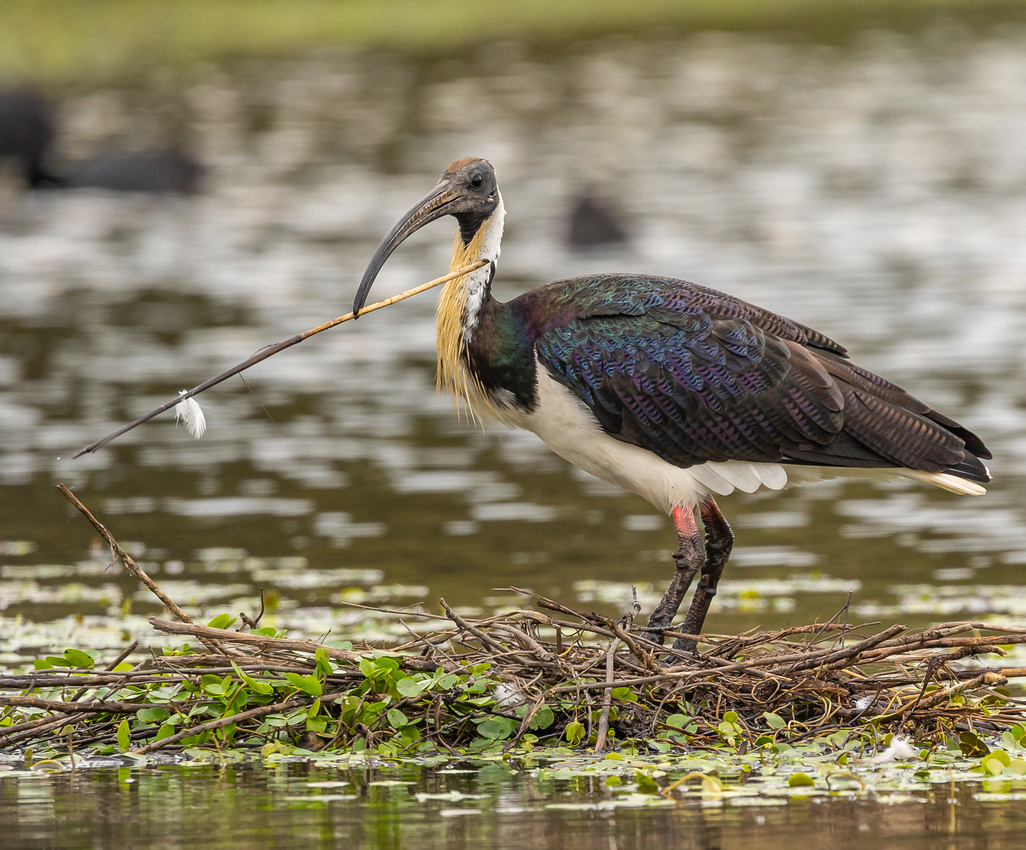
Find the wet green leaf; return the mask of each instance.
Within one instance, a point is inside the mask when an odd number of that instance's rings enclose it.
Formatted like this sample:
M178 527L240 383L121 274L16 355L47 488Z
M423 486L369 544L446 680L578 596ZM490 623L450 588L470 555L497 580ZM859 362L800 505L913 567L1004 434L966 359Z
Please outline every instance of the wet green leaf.
M960 734L958 740L958 745L963 755L970 756L980 756L990 754L990 749L974 732L966 731Z
M121 721L117 729L117 742L119 749L123 752L127 751L131 745L131 731L128 719L126 718Z
M77 649L70 648L65 650L64 655L70 667L77 668L82 668L87 669L92 668L95 662L94 655L88 652Z
M786 721L777 714L768 712L764 712L762 716L763 716L769 726L774 729L784 729L787 725Z
M788 779L788 787L795 787L814 786L815 784L814 779L807 774L803 773L794 773Z
M170 712L165 708L161 706L156 706L143 709L136 713L136 716L140 722L148 724L158 723L162 723L170 716Z
M513 721L507 718L497 717L489 718L478 724L477 731L483 737L495 740L498 739L505 739L512 735L518 725Z
M334 668L327 651L323 647L319 647L315 653L315 665L317 673L322 679L334 672Z
M636 771L634 776L639 792L645 794L656 794L659 790L658 784L652 776L642 771Z
M230 662L236 674L244 683L249 688L256 693L266 695L272 694L274 689L271 684L259 681L248 675L232 660Z
M542 705L534 715L528 725L531 730L544 730L551 726L555 719L555 717L548 705Z
M1000 759L996 757L996 754L992 754L987 756L980 762L985 772L995 776L1000 775L1004 770L1005 766Z
M564 731L567 742L573 746L579 744L583 739L586 731L584 725L578 721L573 721L568 723Z
M226 613L222 613L209 621L208 626L212 628L223 629L227 629L236 622L236 618L232 617Z
M201 677L201 687L204 691L212 696L224 696L225 690L222 678L216 675L208 674Z
M323 687L320 681L313 675L304 676L296 673L286 672L284 676L288 683L295 688L313 696L319 696L323 695Z
M418 680L411 677L408 677L400 680L396 685L396 689L402 696L410 698L415 697L424 691L431 683L427 680Z

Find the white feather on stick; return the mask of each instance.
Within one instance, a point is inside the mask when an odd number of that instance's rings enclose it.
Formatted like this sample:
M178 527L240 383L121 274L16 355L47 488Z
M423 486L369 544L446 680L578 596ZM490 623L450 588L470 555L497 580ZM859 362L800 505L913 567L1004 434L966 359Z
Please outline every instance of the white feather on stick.
M184 423L187 430L195 439L200 439L206 431L206 419L202 409L196 400L191 397L182 401L175 407L176 417L176 424L179 420ZM188 390L182 390L179 395L184 395Z

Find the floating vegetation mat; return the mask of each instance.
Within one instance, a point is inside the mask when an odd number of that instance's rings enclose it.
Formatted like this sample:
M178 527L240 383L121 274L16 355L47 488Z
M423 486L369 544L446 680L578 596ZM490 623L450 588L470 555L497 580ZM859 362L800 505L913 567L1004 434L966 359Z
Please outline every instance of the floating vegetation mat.
M1026 676L1026 668L983 664L984 655L998 661L1013 644L1026 643L1026 630L962 620L911 633L903 625L824 623L764 633L690 636L667 632L666 639L698 642L693 651L660 645L635 618L634 606L619 619L581 611L519 588L504 588L534 606L480 619L465 618L442 601L444 615L388 611L399 617L434 619L433 629L411 629L409 642L385 648L334 641L297 640L259 624L259 617L221 615L206 625L194 623L135 563L85 507L65 491L111 545L115 557L159 597L177 619L149 618L153 628L169 636L162 655L130 646L102 669L96 653L77 648L36 660L33 671L0 675L0 748L12 752L34 747L51 754L147 754L160 750L276 754L340 751L395 758L537 752L546 748L570 748L582 753L761 752L778 753L813 739L874 748L902 740L977 756L989 753L985 738L1001 737L1010 747L1026 743L1026 703L1012 696L1009 682Z

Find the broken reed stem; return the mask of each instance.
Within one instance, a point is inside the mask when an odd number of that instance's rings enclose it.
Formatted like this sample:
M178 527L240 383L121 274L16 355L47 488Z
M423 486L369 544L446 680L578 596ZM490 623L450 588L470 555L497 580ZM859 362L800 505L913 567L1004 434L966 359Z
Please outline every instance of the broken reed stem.
M120 545L111 533L85 506L65 484L61 483L57 486L61 492L93 526L108 544L115 555L122 563L126 570L137 578L177 617L184 623L192 624L192 620L148 575ZM200 639L215 651L227 654L221 646L216 643L209 643L201 637Z
M294 651L314 655L319 650L323 650L333 659L348 663L356 663L367 653L345 650L308 640L277 638L231 631L193 623L176 623L156 617L149 617L148 621L155 629L169 634L194 636L205 642L229 642L258 647L265 650L278 651ZM435 662L415 656L403 659L403 666L413 670L434 671L440 666Z
M499 642L492 638L479 628L471 625L463 618L460 615L456 614L443 598L440 602L448 617L463 631L468 632L476 637L492 649L500 653L505 653L506 649Z
M604 751L606 742L612 698L612 687L608 687L604 692L595 745L595 752L600 753ZM614 658L620 639L616 638L610 644L605 656L606 676L606 683L611 685L614 681Z
M280 352L324 331L356 318L355 314L351 312L278 343L265 348L243 362L179 395L115 431L83 448L72 457L77 458L85 454L95 452L134 428L204 391L240 373ZM482 260L468 266L394 296L364 307L359 311L361 315L379 310L471 272L488 264L489 260Z

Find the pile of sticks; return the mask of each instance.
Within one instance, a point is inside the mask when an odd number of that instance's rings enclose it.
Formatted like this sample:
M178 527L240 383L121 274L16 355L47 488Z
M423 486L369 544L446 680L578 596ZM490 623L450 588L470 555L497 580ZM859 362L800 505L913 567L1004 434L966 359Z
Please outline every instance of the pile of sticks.
M580 744L598 752L627 739L646 742L679 728L667 720L684 714L689 722L686 739L674 737L674 746L699 747L722 743L722 720L733 711L747 747L763 734L784 742L847 727L902 732L934 741L956 732L998 733L1026 720L1026 703L1009 695L1009 682L1026 677L1026 668L983 664L980 656L1002 657L1010 645L1026 642L1026 630L973 621L950 622L917 632L898 625L829 623L737 635L665 635L667 645L676 637L698 640L696 651L672 649L634 620L636 605L618 618L580 611L521 588L499 588L531 601L535 607L477 619L462 616L441 599L444 615L374 610L401 618L432 617L438 626L387 650L407 674L442 670L460 675L483 664L504 695L481 709L481 715L507 717L520 725L506 745L514 746L544 705L556 719L539 737L558 743L570 721L586 725ZM138 566L72 493L62 490L107 540L116 559L151 589L177 619L149 618L153 628L168 635L194 637L205 647L200 652L162 656L151 653L129 670L113 669L139 650L134 643L103 671L44 670L0 677L0 717L11 718L0 730L0 751L42 741L86 745L112 739L120 720L154 704L145 700L146 686L198 681L205 674L228 676L296 673L307 676L316 670L318 649L331 660L333 671L323 678L323 695L300 694L225 717L190 724L157 742L155 727L132 730L133 750L142 754L173 747L187 737L234 723L239 730L255 729L264 715L305 707L319 699L326 709L366 681L359 662L378 647L343 649L310 641L263 636L246 630L255 623L245 616L238 632L195 624ZM474 718L455 711L455 698L441 693L425 713L424 737L451 748ZM376 730L342 729L331 744L344 747L361 735L370 742Z

